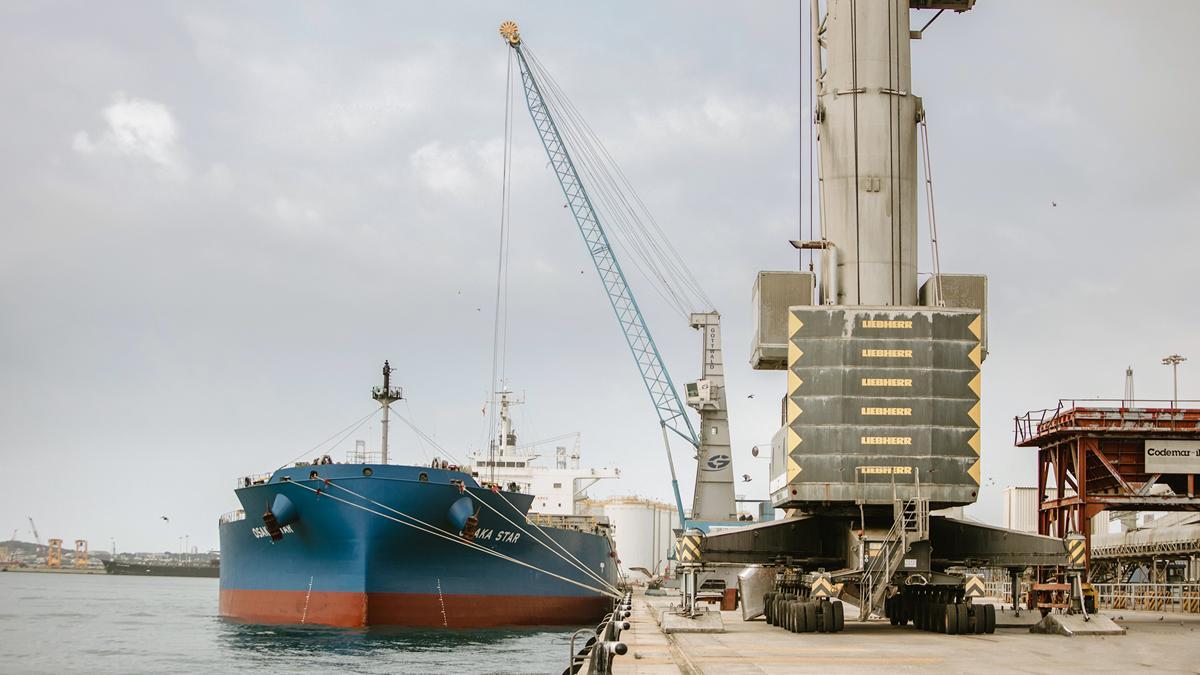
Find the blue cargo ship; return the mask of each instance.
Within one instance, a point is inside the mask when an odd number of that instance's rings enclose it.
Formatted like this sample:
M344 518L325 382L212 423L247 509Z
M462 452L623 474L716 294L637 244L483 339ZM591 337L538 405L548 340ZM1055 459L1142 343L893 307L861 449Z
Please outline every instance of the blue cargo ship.
M373 391L385 414L383 462L333 463L327 455L314 463L301 462L266 475L240 479L235 494L242 508L220 518L220 615L251 623L310 624L350 627L378 625L459 628L523 625L583 625L598 622L612 607L618 592L618 561L607 523L591 517L529 513L535 497L512 482L505 487L481 481L478 467L461 467L437 459L427 466L386 464L386 406L399 398L399 390L390 388L390 367L385 363L385 385ZM515 441L515 434L505 428L501 443Z

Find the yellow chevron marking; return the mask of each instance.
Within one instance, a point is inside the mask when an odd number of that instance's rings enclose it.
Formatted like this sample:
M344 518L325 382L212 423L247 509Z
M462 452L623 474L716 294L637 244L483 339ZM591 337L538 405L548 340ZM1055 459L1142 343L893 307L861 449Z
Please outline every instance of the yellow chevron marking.
M969 358L973 364L977 367L981 366L982 353L981 346L977 344L969 353Z
M789 397L786 402L786 410L787 420L789 425L795 423L799 416L803 414L803 410L793 399Z
M973 435L968 442L969 447L972 449L977 456L981 455L980 443L981 441L981 435L979 431L976 431Z
M968 328L977 339L981 339L981 331L982 315L977 315L969 324Z
M788 380L788 396L794 396L800 387L803 385L804 381L793 371L789 369L787 378Z
M981 396L981 373L975 375L969 383L969 387L971 390L977 397Z
M977 485L980 484L981 460L977 459L973 465L968 469L967 473Z
M803 441L803 440L789 425L787 432L787 452L790 453L796 450Z
M794 339L802 328L804 326L804 322L794 313L789 313L788 326L788 331L790 339Z
M973 422L977 428L980 424L980 409L981 407L980 402L976 402L968 412L968 415Z
M985 586L983 581L980 577L973 575L967 575L964 585L964 594L969 597L978 597L984 595L985 591Z
M801 473L802 469L798 463L790 456L787 459L787 481L790 483Z

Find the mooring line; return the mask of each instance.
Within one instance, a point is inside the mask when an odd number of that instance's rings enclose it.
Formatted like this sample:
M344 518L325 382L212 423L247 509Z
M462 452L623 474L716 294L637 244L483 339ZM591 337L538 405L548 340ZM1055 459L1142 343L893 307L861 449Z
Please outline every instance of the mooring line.
M619 589L610 582L588 568L551 536L542 529L537 523L526 520L531 525L562 550L570 559L555 551L547 544L539 538L531 534L514 521L503 514L499 510L487 503L484 499L480 498L482 503L508 522L561 559L587 574L600 583L618 593ZM496 494L518 514L525 515L501 493L497 491Z
M558 579L565 582L602 595L619 599L620 595L606 589L598 588L573 580L472 542L465 541L461 538L434 527L412 516L383 505L379 505L393 511L420 524L415 525L336 496L294 481L288 481L288 483L330 499L384 518L397 523L468 547Z
M487 503L483 497L477 496L480 502L526 535L546 548L566 562L574 566L597 581L603 586L614 592L619 594L620 591L610 583L584 567L583 564L576 559L577 565L556 552L538 538L534 536L503 514L493 506ZM422 522L417 519L394 508L358 493L350 489L335 483L329 479L328 485L338 488L354 496L364 500L370 503L398 514ZM501 493L495 492L498 495L516 511L516 507L511 504ZM421 523L427 526L435 527L426 523ZM481 490L484 488L477 488Z

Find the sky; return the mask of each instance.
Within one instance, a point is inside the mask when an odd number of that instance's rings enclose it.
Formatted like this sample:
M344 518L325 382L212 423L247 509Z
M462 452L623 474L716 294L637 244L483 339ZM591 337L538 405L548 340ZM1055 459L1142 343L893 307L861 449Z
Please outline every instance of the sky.
M217 546L217 516L236 507L234 479L287 463L374 409L369 392L388 358L407 397L395 410L459 458L485 444L490 378L508 52L495 29L510 18L615 157L723 316L735 473L751 475L738 494L766 497L768 461L749 452L776 432L785 373L750 370L751 287L757 271L797 269L790 245L810 209L800 198L801 141L809 133L799 95L800 5L762 0L756 3L690 2L528 3L161 3L7 2L0 6L0 85L8 105L0 133L0 458L10 478L0 496L0 538L32 539L26 518L33 517L43 538L88 539L94 549L178 550L183 539L203 551ZM984 366L983 491L968 515L999 524L1004 486L1034 483L1034 453L1012 447L1012 417L1074 397L1120 397L1131 365L1139 398L1170 398L1169 352L1193 356L1180 370L1180 398L1200 398L1200 311L1197 304L1200 195L1198 96L1193 86L1199 6L1184 1L1146 5L1096 1L981 0L970 13L942 16L913 47L914 86L928 113L943 271L989 275L990 356ZM637 494L669 501L670 491L657 420L524 109L517 107L513 135L507 380L528 402L517 409L517 431L525 441L580 431L585 465L621 467L623 477L593 489L595 495ZM639 298L675 382L691 381L699 371L700 338L643 285ZM392 435L393 460L424 464L438 451L401 424ZM339 459L359 437L375 448L380 428L373 418L331 453ZM683 493L691 494L692 454L676 445Z

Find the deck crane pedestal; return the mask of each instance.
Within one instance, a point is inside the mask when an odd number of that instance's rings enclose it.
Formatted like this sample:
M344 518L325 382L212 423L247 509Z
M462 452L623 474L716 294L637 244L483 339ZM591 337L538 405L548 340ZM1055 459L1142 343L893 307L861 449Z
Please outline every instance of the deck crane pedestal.
M691 526L705 528L709 522L729 522L737 519L733 488L733 479L720 333L720 316L716 311L691 314L691 326L703 332L704 350L701 379L688 385L687 403L699 412L701 423L700 434L696 432L664 363L579 172L523 47L517 24L508 20L500 26L500 34L513 51L518 62L524 95L531 117L579 230L584 240L659 418L665 441L681 531ZM690 520L686 517L670 452L668 431L685 439L697 452L696 484Z

